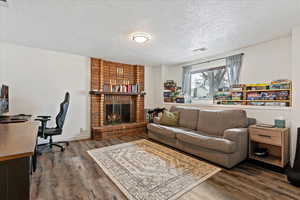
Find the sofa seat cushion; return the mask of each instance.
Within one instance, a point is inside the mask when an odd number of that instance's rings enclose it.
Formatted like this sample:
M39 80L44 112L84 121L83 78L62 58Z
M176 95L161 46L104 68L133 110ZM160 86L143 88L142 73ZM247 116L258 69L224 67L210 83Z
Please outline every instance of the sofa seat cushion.
M209 149L225 153L230 154L230 153L234 153L236 150L236 143L234 142L223 138L206 135L197 132L193 132L189 131L190 132L186 132L183 134L176 134L177 139L186 143L188 143L199 146L200 147Z
M174 138L175 140L177 132L178 133L184 133L189 130L188 129L181 127L172 127L159 124L157 124L151 123L147 125L148 130L155 133L162 135L166 137Z

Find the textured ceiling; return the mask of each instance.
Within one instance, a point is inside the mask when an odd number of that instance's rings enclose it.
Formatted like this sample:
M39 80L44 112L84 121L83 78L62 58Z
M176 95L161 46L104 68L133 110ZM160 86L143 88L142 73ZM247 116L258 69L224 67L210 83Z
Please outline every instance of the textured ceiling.
M67 52L87 56L91 56L128 63L145 64L173 64L208 56L239 48L288 34L293 26L300 24L300 0L294 0L159 0L10 0L9 8L0 8L1 39L10 42L35 47ZM136 31L144 31L152 34L152 40L148 43L140 45L128 40L128 35ZM194 53L192 49L206 47L209 51Z

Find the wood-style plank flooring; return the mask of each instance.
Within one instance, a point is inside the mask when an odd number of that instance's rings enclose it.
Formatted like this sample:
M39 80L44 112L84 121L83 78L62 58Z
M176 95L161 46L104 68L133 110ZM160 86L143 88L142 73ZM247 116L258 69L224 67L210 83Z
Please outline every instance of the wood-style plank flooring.
M90 157L87 153L87 150L135 140L143 138L140 136L124 136L124 137L102 141L87 140L83 141L71 142L64 153L56 150L44 154L38 158L38 170L32 175L31 194L31 200L125 200L127 199L121 192ZM300 199L300 188L288 184L284 175L262 168L250 163L245 162L230 170L224 169L182 196L179 200L293 200Z

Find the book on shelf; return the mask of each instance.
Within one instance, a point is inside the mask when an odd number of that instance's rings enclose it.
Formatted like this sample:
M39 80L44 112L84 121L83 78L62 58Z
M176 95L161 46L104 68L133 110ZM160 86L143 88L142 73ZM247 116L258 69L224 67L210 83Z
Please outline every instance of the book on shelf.
M140 88L139 84L134 84L120 85L104 84L103 87L103 92L112 92L129 93L138 93L140 92Z

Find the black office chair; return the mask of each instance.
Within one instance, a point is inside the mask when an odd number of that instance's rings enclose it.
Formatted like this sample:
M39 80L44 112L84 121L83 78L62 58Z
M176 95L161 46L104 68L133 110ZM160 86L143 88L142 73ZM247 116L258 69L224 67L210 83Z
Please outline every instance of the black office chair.
M65 120L69 105L70 98L70 94L68 92L65 94L65 98L64 100L60 105L60 110L57 116L56 117L56 127L51 128L47 127L47 123L50 119L51 121L51 116L39 116L36 120L41 122L41 126L39 127L38 134L39 137L46 139L49 137L49 143L41 144L37 145L40 147L41 146L48 146L51 150L53 146L59 147L62 152L66 149L60 144L64 144L68 147L69 143L64 141L58 142L53 142L52 136L61 135L63 131L64 122Z

